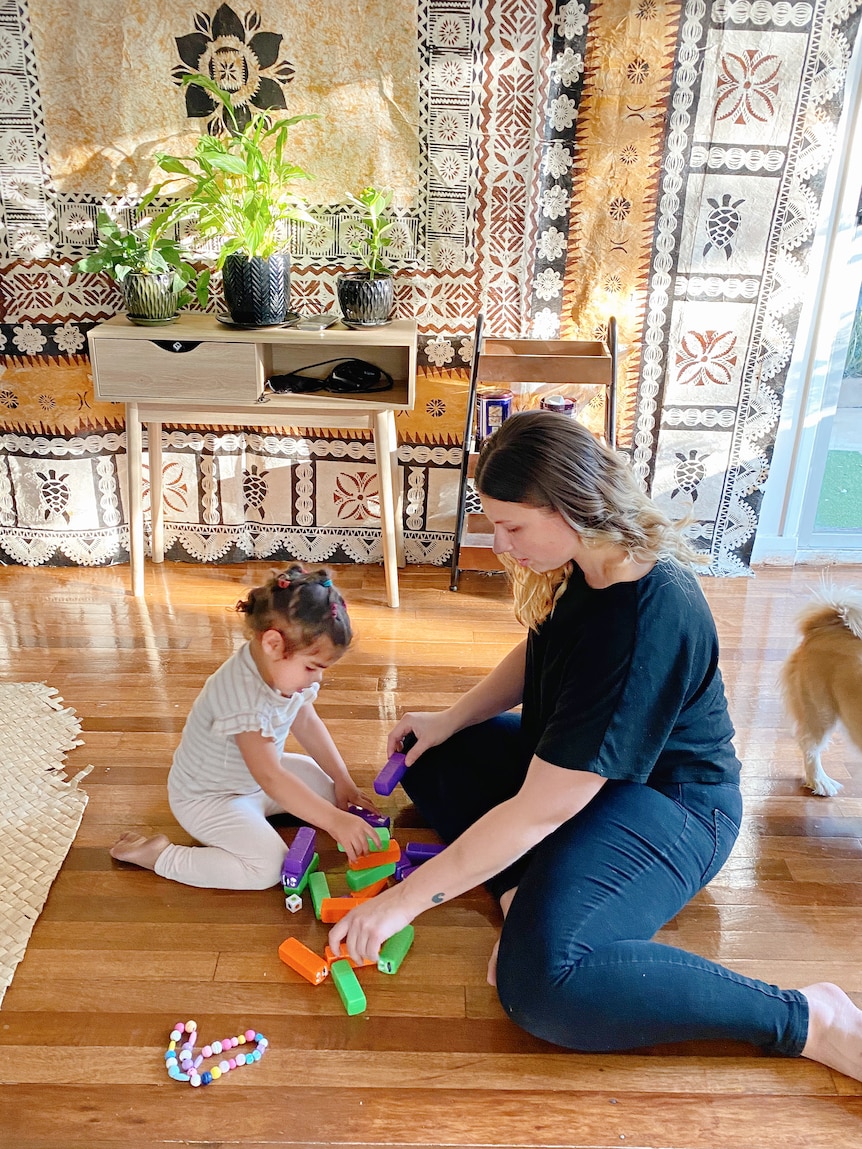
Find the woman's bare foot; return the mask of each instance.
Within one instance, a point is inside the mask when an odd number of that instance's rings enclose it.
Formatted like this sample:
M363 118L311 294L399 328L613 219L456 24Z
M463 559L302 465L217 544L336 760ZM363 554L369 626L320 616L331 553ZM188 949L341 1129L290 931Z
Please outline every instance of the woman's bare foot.
M157 859L170 843L169 839L162 833L148 838L130 831L121 835L111 848L109 852L112 857L118 860L133 863L146 869L153 870Z
M842 989L832 983L818 983L801 989L809 1003L809 1030L802 1056L821 1063L857 1080L862 1080L862 1013Z
M496 986L496 974L497 960L500 942L499 936L494 945L489 958L487 973L487 983L492 986ZM500 900L500 905L503 915L504 921L506 916L517 891L517 886L502 894Z

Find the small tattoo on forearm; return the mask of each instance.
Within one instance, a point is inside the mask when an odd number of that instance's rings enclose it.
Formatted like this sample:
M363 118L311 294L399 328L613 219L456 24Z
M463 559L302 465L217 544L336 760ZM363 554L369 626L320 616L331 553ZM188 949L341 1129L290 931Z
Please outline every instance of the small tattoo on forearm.
M442 902L445 898L445 894L441 892L433 895L431 899L433 903L438 904Z

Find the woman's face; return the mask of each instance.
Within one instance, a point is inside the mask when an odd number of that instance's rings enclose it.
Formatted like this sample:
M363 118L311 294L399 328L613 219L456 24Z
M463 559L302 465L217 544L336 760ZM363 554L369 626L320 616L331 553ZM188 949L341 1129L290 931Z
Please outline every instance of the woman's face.
M583 545L577 532L569 526L559 513L548 508L538 508L526 504L499 501L483 495L482 502L484 513L494 526L494 552L498 554L508 553L520 565L539 573L557 569L578 555Z

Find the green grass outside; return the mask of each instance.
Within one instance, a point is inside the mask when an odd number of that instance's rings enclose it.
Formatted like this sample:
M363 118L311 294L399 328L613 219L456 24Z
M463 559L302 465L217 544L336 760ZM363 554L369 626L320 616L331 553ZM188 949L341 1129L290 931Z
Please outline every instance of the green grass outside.
M815 529L862 530L862 451L828 451L825 471L815 519Z

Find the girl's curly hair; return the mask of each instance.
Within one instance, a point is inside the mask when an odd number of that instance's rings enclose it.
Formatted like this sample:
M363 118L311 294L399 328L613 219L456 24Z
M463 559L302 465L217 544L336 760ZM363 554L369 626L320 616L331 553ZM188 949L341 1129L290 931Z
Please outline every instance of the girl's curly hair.
M321 637L328 637L335 648L345 650L351 643L353 634L344 599L333 583L330 572L324 567L309 573L297 563L283 571L275 574L262 586L253 589L236 604L236 611L245 615L247 629L253 634L259 635L270 629L278 630L285 642L285 653L288 657L298 651L311 646Z

